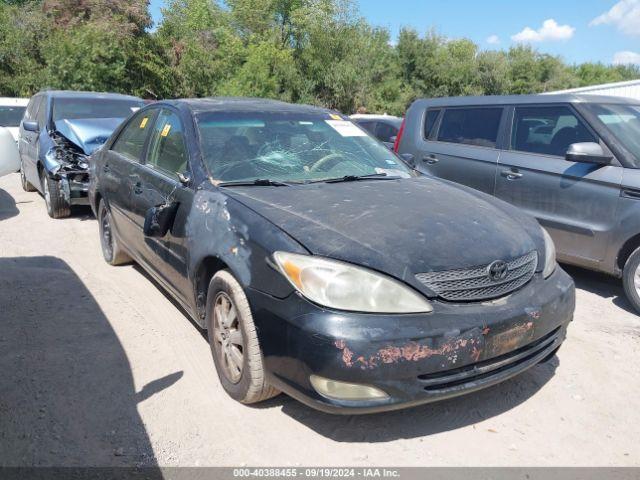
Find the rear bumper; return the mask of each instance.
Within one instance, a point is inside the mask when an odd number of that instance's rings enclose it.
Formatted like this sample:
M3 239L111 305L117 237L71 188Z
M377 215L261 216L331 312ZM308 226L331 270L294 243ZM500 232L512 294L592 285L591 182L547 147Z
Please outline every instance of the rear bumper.
M330 413L369 413L404 408L452 397L491 386L514 376L539 363L559 348L565 338L567 325L572 319L575 303L574 285L570 277L559 268L549 279L543 280L538 274L524 289L497 301L471 304L433 302L434 310L431 314L413 315L387 315L351 314L323 309L294 294L281 301L252 290L248 293L255 319L270 381L274 386L311 407ZM339 381L373 386L386 392L389 398L373 401L349 401L330 399L318 394L310 384L309 378L312 374Z

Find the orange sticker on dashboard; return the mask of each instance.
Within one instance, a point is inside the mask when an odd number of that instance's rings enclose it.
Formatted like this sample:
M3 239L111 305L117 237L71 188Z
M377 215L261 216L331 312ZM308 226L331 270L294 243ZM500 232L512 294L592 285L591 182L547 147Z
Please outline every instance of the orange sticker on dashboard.
M167 137L170 131L171 127L171 125L170 124L166 124L163 129L161 133L162 138L163 137Z
M332 119L335 120L342 120L342 117L340 115L334 114L329 114Z
M146 126L148 122L148 117L144 117L142 120L139 128L142 129L144 129Z

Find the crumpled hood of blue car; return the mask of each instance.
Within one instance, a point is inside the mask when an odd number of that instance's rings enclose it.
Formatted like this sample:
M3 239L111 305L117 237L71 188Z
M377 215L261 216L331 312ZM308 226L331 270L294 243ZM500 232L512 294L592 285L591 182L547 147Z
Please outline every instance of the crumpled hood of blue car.
M104 144L113 132L122 122L124 118L92 118L90 119L63 119L55 121L54 124L57 131L82 150L86 155L90 155L103 144Z

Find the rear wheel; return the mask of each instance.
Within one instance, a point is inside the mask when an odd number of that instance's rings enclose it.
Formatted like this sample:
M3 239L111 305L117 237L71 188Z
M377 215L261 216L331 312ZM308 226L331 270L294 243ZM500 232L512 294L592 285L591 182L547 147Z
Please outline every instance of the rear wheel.
M129 263L132 261L128 254L121 249L113 233L111 215L104 200L100 200L98 211L98 219L102 253L104 258L107 263L114 266Z
M70 214L70 206L66 199L64 198L61 187L60 182L51 178L42 170L41 177L42 189L46 205L47 211L50 217L55 219L68 217Z
M637 312L640 313L640 248L638 248L630 255L625 264L623 271L623 284L627 298Z
M214 275L208 288L206 317L209 341L218 376L225 391L234 399L246 404L256 403L278 395L279 391L267 384L262 354L248 301L241 286L228 270L223 270Z
M21 184L24 191L28 192L32 192L36 191L36 189L26 178L24 170L24 166L21 159L21 166L20 170Z

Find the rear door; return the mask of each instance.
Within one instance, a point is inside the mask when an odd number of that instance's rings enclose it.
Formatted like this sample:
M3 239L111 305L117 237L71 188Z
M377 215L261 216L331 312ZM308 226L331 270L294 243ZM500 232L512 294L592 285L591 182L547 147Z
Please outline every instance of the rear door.
M591 262L595 265L604 258L608 241L615 223L623 170L617 162L604 166L566 161L565 154L570 144L580 142L597 142L609 151L595 132L570 104L554 105L514 106L509 113L513 118L509 146L501 155L496 182L496 196L521 208L537 218L554 239L560 258L569 262Z
M425 113L423 133L419 157L416 161L417 168L424 173L459 183L490 194L494 193L495 176L499 154L501 125L505 122L503 107L484 106L480 107L454 107L431 109Z
M108 203L116 230L125 243L128 250L135 255L140 255L134 241L137 235L137 225L132 207L132 197L138 176L138 169L143 158L145 150L157 113L157 109L146 109L135 114L121 131L109 150L105 152L100 172L96 172L100 179L100 190Z
M190 211L193 197L193 190L186 180L191 177L184 127L177 111L164 107L159 112L152 131L146 154L145 164L139 167L132 197L132 209L137 233L136 244L151 269L155 271L168 287L174 290L183 300L187 298L190 287L187 276L186 219ZM145 218L148 210L155 206L176 206L175 220L172 227L165 237L159 238L146 237L143 232Z

